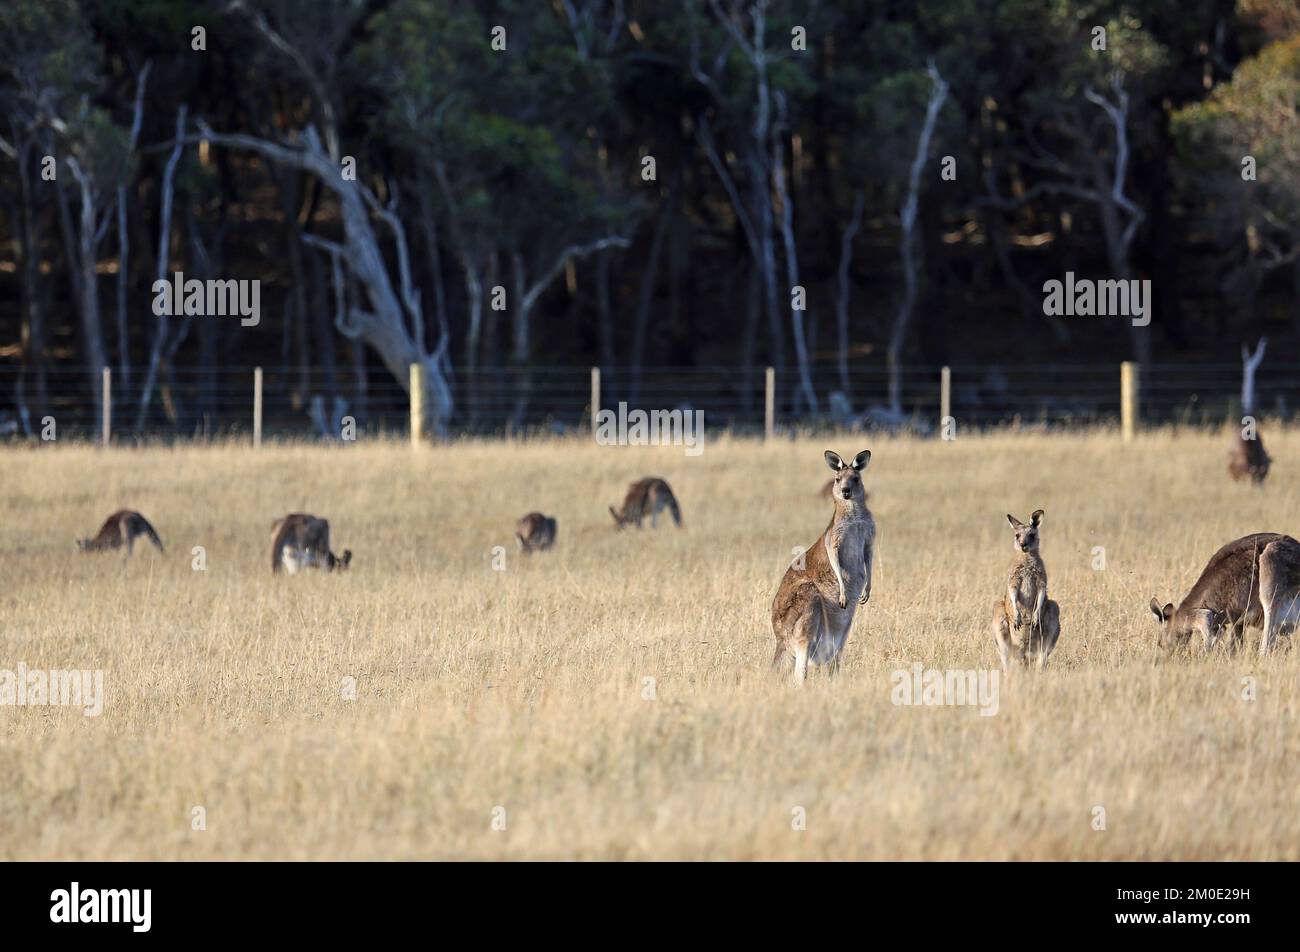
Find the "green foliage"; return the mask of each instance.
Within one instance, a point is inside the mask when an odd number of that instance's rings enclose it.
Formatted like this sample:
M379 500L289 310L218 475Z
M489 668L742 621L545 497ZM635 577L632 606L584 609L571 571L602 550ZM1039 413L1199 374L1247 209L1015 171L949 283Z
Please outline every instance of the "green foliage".
M380 131L401 143L424 182L433 182L433 163L442 163L454 184L463 227L516 248L529 248L541 233L591 237L592 229L616 221L620 205L607 195L601 179L619 173L602 167L597 131L614 107L608 63L580 59L572 36L551 10L525 3L507 4L492 17L469 5L433 0L401 0L366 24L368 37L358 54L371 83L388 101L379 121ZM507 53L493 51L489 44L492 27L499 23L507 25Z

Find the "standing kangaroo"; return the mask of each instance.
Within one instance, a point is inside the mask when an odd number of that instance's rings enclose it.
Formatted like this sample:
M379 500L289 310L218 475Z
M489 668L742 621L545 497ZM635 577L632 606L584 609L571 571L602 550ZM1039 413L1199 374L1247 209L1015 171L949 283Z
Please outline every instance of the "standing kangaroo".
M1212 557L1178 608L1169 602L1162 607L1154 597L1149 606L1161 628L1158 643L1161 648L1169 649L1187 644L1194 634L1201 637L1206 651L1211 650L1225 632L1231 631L1233 650L1244 640L1244 627L1262 627L1260 654L1267 654L1279 634L1289 634L1300 622L1300 541L1279 533L1255 533L1225 544Z
M1267 339L1261 338L1253 351L1242 344L1243 377L1241 406L1243 416L1242 429L1238 429L1229 453L1228 468L1230 475L1235 482L1247 476L1256 485L1260 485L1268 475L1271 460L1262 445L1255 416L1255 375L1265 355ZM1246 434L1246 424L1250 427L1250 438Z
M1008 513L1006 517L1013 531L1016 555L1009 570L1005 595L995 603L993 625L995 641L1004 673L1008 671L1010 659L1014 656L1023 664L1029 665L1036 659L1038 669L1043 671L1059 637L1059 605L1047 597L1047 573L1039 552L1039 531L1044 513L1042 509L1032 513L1030 525L1026 525Z
M1248 477L1253 484L1260 485L1266 479L1272 461L1262 446L1262 440L1257 431L1252 439L1247 439L1238 431L1228 456L1228 467L1229 473L1234 482Z
M93 538L76 540L80 550L84 552L102 551L126 546L128 557L132 552L135 539L142 535L146 536L160 551L164 551L164 546L156 532L148 520L136 511L123 509L112 513L106 520Z
M856 606L865 604L870 597L875 523L866 505L861 473L866 469L872 453L865 449L846 465L838 454L828 450L823 456L835 474L832 495L836 507L831 522L819 539L785 572L772 605L772 624L777 643L772 665L776 669L787 656L793 656L795 683L805 682L808 662L827 665L830 673L838 671L839 656L851 626Z
M555 518L545 516L539 512L530 512L520 519L516 526L516 538L523 553L527 555L535 551L543 551L552 547L556 539L557 525Z
M292 513L274 522L272 527L271 570L274 575L283 569L292 575L305 568L322 568L328 571L345 570L349 567L352 555L350 550L345 549L341 557L336 557L330 549L329 524L327 520L303 513Z
M657 528L658 513L667 508L675 524L680 527L682 523L680 507L670 486L665 480L655 477L646 477L630 485L620 511L608 507L618 529L631 524L641 529L643 519L649 516L652 528Z

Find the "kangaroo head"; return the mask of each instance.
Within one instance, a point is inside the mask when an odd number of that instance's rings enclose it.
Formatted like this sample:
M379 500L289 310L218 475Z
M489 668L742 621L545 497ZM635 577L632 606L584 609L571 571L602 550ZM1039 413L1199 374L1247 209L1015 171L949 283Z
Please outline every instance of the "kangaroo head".
M1031 517L1031 523L1027 525L1021 522L1009 513L1006 517L1014 533L1013 546L1017 552L1037 552L1039 545L1039 530L1044 514L1044 510L1035 510Z
M862 483L861 474L868 466L872 453L868 450L862 451L854 457L851 463L846 464L838 454L828 449L824 454L827 464L835 474L831 491L832 498L836 500L837 505L843 500L852 500L865 503L865 494Z
M332 567L341 571L349 568L350 562L352 557L352 553L350 549L344 549L342 556L336 559L331 552L330 558L332 563Z
M1186 645L1194 637L1199 637L1207 650L1214 646L1228 625L1228 616L1225 611L1207 608L1187 609L1177 612L1173 603L1166 603L1162 608L1156 599L1151 598L1150 609L1160 627L1157 644L1161 649L1171 649Z
M609 511L614 520L616 525L616 529L622 529L627 522L629 521L611 506L610 505Z

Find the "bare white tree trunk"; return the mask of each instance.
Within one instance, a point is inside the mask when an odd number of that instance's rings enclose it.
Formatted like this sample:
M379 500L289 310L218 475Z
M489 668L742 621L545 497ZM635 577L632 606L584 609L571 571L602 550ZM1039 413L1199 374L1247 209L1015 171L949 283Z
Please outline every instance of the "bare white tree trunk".
M128 302L129 271L128 186L124 184L118 187L116 196L117 214L118 269L116 295L117 314L116 314L119 380L116 384L124 389L129 386L130 360L127 314ZM143 118L143 99L152 63L147 61L137 78L132 125L129 138L129 147L133 152L138 142Z
M1110 84L1113 101L1098 93L1090 86L1084 90L1084 97L1103 110L1112 125L1114 137L1114 158L1112 171L1108 172L1093 152L1095 166L1094 179L1098 184L1094 197L1100 208L1110 267L1113 279L1128 280L1131 274L1131 247L1137 231L1146 215L1126 194L1130 148L1128 126L1129 98L1123 84L1123 74L1117 70L1111 77ZM1143 366L1150 360L1150 334L1147 327L1138 327L1128 322L1136 360Z
M531 392L531 375L527 368L531 355L531 314L540 296L561 272L571 258L584 258L613 247L627 248L630 244L630 239L615 235L584 244L574 244L564 248L540 277L530 285L527 279L527 267L523 253L513 252L511 258L514 288L512 309L513 315L512 361L523 369L512 417L514 425L521 425Z
M103 409L102 389L100 383L106 362L102 323L100 313L96 272L96 212L98 192L88 170L83 170L75 157L68 157L67 164L78 184L81 203L74 264L80 275L77 285L79 296L78 307L85 364L89 377L94 409L94 419L100 419Z
M183 103L178 110L172 151L165 166L161 190L160 233L156 264L156 276L158 280L166 280L170 259L171 232L175 171L185 145L185 129L188 107ZM167 336L169 317L156 316L148 364L135 419L135 427L137 431L143 428L156 383L159 366Z
M904 280L904 293L888 344L887 357L889 410L896 419L902 416L901 377L901 356L917 298L920 263L916 233L916 220L919 206L920 176L927 159L931 142L939 113L948 95L948 86L932 61L927 70L932 86L916 152L910 170L907 196L900 214L901 232L900 247Z
M755 73L753 122L745 151L750 181L750 202L746 206L721 154L713 141L711 125L703 114L697 121L696 137L726 191L742 228L761 279L763 304L767 319L772 352L770 358L779 375L785 369L785 340L779 315L775 255L772 169L770 160L771 102L769 67L772 55L765 47L767 0L756 0L749 9L753 38L747 38L733 18L723 11L716 0L710 0L711 9L729 37L749 62ZM701 67L693 14L688 21L691 31L691 67L693 75L714 97L720 109L726 106L718 84L726 62L727 47L718 52L710 72Z
M303 236L306 242L341 257L342 261L365 289L370 309L353 306L337 329L347 337L364 339L378 354L389 371L404 388L409 388L409 365L417 362L424 365L431 432L445 437L453 409L452 393L444 368L449 339L445 334L431 351L422 346L424 324L419 290L414 286L404 228L396 211L396 190L388 206L382 206L364 182L344 179L313 127L305 128L299 147L283 145L249 135L218 133L200 122L201 133L214 144L253 152L271 161L312 174L339 199L344 238L341 244L312 235ZM398 283L395 287L370 219L372 214L386 224L392 235L397 255Z
M1243 377L1241 397L1243 415L1253 415L1255 410L1255 374L1264 357L1268 338L1262 337L1259 341L1253 353L1243 344L1241 348L1243 367Z
M841 251L838 270L837 327L837 363L840 388L851 408L852 397L848 373L849 330L849 302L851 290L851 269L853 241L860 227L865 203L865 194L860 190L855 198L853 214L841 237Z
M778 106L778 122L772 144L772 160L773 182L782 206L781 225L787 268L787 273L792 295L794 288L800 284L793 220L793 201L786 182L783 151L784 137L787 131L786 120L786 100L783 92L778 92L776 97ZM810 362L805 330L804 311L791 306L791 315L802 397L809 412L816 414L818 410L818 403L811 379Z

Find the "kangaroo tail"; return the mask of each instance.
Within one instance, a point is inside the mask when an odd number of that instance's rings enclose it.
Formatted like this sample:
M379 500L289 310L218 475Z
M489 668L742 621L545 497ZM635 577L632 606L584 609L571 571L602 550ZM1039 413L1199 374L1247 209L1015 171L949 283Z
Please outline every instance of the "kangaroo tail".
M273 574L278 574L282 568L282 553L287 543L287 532L282 520L273 537L270 554L271 570Z
M680 527L682 524L682 517L680 508L675 496L669 495L668 500L668 504L672 518L676 526Z
M140 529L161 552L165 552L164 546L160 538L150 523L144 517L140 517Z

